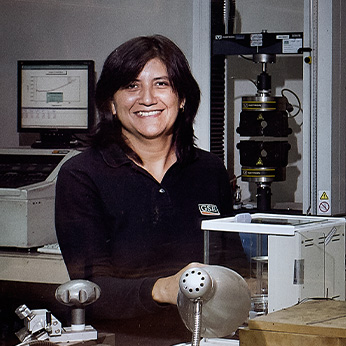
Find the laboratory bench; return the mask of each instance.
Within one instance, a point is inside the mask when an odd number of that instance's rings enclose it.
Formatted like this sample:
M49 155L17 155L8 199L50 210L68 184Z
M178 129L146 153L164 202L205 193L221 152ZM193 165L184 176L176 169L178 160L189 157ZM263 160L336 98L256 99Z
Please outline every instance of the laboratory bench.
M299 344L319 346L318 340L335 341L335 345L346 345L346 332L343 328L346 314L345 289L345 268L344 264L345 254L344 244L345 224L344 218L335 218L305 217L294 213L285 216L285 220L272 221L279 215L261 214L255 213L251 216L256 222L252 224L235 221L238 217L205 221L201 228L207 231L241 231L251 233L250 228L256 227L256 234L270 234L268 253L274 263L268 275L268 284L277 295L268 296L271 307L268 315L250 321L247 329L239 329L240 346L260 346L264 345L287 346L285 339L290 332L292 340L299 340ZM68 281L69 277L61 254L50 254L40 253L35 250L6 249L0 249L0 346L12 346L17 344L14 334L20 327L20 321L14 311L20 304L25 304L31 309L47 308L65 325L69 325L70 309L55 300L55 290L61 284ZM310 305L301 304L296 307L290 307L302 297L312 297L325 296L316 290L325 287L316 284L315 280L326 267L325 275L330 283L330 296L339 295L343 301L319 302L315 314L303 311ZM125 340L130 328L139 321L108 322L108 325L91 323L99 331L114 331L117 345L132 345ZM186 340L190 339L191 333L186 330L182 323L180 327L172 322L179 319L176 309L165 316L167 323L164 327L167 332L165 341L172 340L171 345L179 343L175 338L179 328L183 328L186 333ZM303 258L306 271L304 277L305 285L293 285L294 281L293 273L290 269L296 258ZM154 336L157 331L156 325L163 325L150 320L148 325L141 326L142 334L138 336L139 340L146 335ZM161 346L162 339L158 340L149 346ZM290 286L289 294L281 295ZM282 257L282 249L285 249L286 256ZM324 261L327 254L330 261ZM297 292L297 287L305 291ZM284 301L287 308L282 309ZM315 266L320 260L322 265ZM328 270L330 264L334 270ZM293 322L286 322L291 318ZM280 222L287 220L293 222ZM342 322L334 324L337 320ZM309 240L307 244L305 238Z
M25 304L31 309L45 308L52 311L65 321L69 320L69 312L68 308L62 305L55 300L55 290L61 284L69 280L68 273L61 254L50 254L40 253L35 250L7 248L0 248L0 346L12 346L20 343L14 333L20 329L23 323L15 314L15 309L20 305Z

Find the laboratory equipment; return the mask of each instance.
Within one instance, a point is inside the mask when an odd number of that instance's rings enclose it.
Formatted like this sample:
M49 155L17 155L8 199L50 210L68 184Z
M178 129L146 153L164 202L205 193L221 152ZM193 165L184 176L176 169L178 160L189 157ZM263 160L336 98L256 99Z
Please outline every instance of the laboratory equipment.
M256 279L256 290L252 297L252 305L251 309L250 318L256 317L260 315L264 315L268 313L268 256L255 256L251 257L251 261L255 264L256 271L254 276ZM252 264L251 267L252 270Z
M62 150L19 148L0 149L0 247L7 247L30 248L42 246L48 244L57 242L54 223L55 185L60 166L70 158L80 153L78 150Z
M94 302L100 297L101 291L98 285L86 280L73 280L57 287L55 295L57 300L63 304L72 307L71 318L71 327L63 327L60 321L49 311L45 309L31 310L25 305L21 305L16 309L16 313L20 318L24 320L24 327L19 331L16 334L21 342L19 345L28 345L32 342L37 341L62 342L84 341L97 339L97 332L91 325L85 325L85 306Z
M286 167L288 163L288 153L291 147L287 139L292 132L288 125L288 114L293 111L293 107L285 96L271 96L271 77L268 73L268 65L275 63L277 54L302 54L303 45L303 33L269 33L264 30L260 33L225 35L216 35L213 44L213 55L251 55L253 62L262 66L261 72L254 83L257 89L256 95L242 96L242 110L240 116L240 122L237 131L239 135L246 138L236 144L240 154L241 176L243 181L257 183L257 210L262 211L267 211L271 209L271 183L286 180Z
M288 163L288 152L291 147L287 140L263 140L263 138L286 137L293 132L288 126L288 114L287 110L292 107L288 102L287 98L283 96L271 96L271 78L267 71L267 64L276 62L275 54L253 54L253 62L262 64L262 72L257 78L257 92L256 96L246 96L242 97L242 111L240 115L240 123L237 131L241 136L262 137L260 140L242 140L237 144L240 154L240 163L242 167L242 171L241 175L243 181L253 182L257 184L257 209L261 211L266 211L271 209L271 183L275 181L282 181L286 179L286 167Z
M288 126L288 110L292 107L288 102L286 97L271 96L271 78L267 71L267 65L276 62L276 56L273 54L253 54L253 62L262 64L262 71L257 78L257 91L256 96L242 96L242 111L240 115L240 123L237 131L241 136L262 137L260 140L242 140L237 144L240 154L240 163L242 167L242 171L241 176L243 181L253 182L257 184L257 209L260 211L266 211L271 209L271 183L275 181L282 181L286 179L286 167L288 163L288 152L291 147L287 140L263 140L265 139L279 137L286 137L293 132Z
M200 341L201 337L210 338L224 337L233 334L238 328L248 318L251 302L249 289L247 284L241 276L229 268L213 265L214 266L207 265L202 267L191 268L184 272L180 278L177 304L180 315L186 326L192 333L192 346L200 345Z
M94 100L94 61L88 60L26 60L18 62L18 132L33 133L40 133L40 139L31 146L38 148L68 148L75 147L78 142L72 136L87 133L94 124L95 111Z
M345 219L341 217L326 217L254 213L240 222L239 216L202 221L202 229L205 233L205 262L209 257L208 234L212 231L252 233L268 235L268 276L267 280L268 290L268 312L276 311L291 306L309 298L322 298L326 299L333 298L341 300L345 300Z

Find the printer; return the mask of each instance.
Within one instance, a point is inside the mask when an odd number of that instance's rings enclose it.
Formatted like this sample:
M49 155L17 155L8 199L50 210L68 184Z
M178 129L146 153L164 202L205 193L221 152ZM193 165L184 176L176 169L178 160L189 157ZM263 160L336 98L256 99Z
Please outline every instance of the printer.
M79 154L78 150L62 149L5 148L0 150L0 247L31 248L38 247L57 242L54 223L55 186L58 173L62 164L73 156Z

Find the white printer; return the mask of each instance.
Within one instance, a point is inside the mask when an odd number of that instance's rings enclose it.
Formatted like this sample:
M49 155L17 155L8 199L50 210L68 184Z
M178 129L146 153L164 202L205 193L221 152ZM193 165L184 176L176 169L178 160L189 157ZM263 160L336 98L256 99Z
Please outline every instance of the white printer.
M55 185L58 172L62 164L71 157L80 153L78 150L62 149L5 148L7 149L0 149L0 247L7 247L28 248L39 247L48 244L57 242L54 223Z

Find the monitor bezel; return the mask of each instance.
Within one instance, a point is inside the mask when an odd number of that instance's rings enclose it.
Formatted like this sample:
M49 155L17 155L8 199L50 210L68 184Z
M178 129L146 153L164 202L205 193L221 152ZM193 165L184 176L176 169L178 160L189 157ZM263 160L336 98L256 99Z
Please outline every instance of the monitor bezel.
M95 82L95 62L92 60L18 60L17 67L17 133L37 133L41 135L50 133L61 134L66 134L70 136L89 133L95 124L95 106L94 102ZM33 127L27 128L22 126L22 75L23 67L28 66L45 66L49 67L50 66L61 66L62 69L65 66L77 66L84 65L87 67L88 75L88 111L87 128L53 128L55 127L47 128Z

